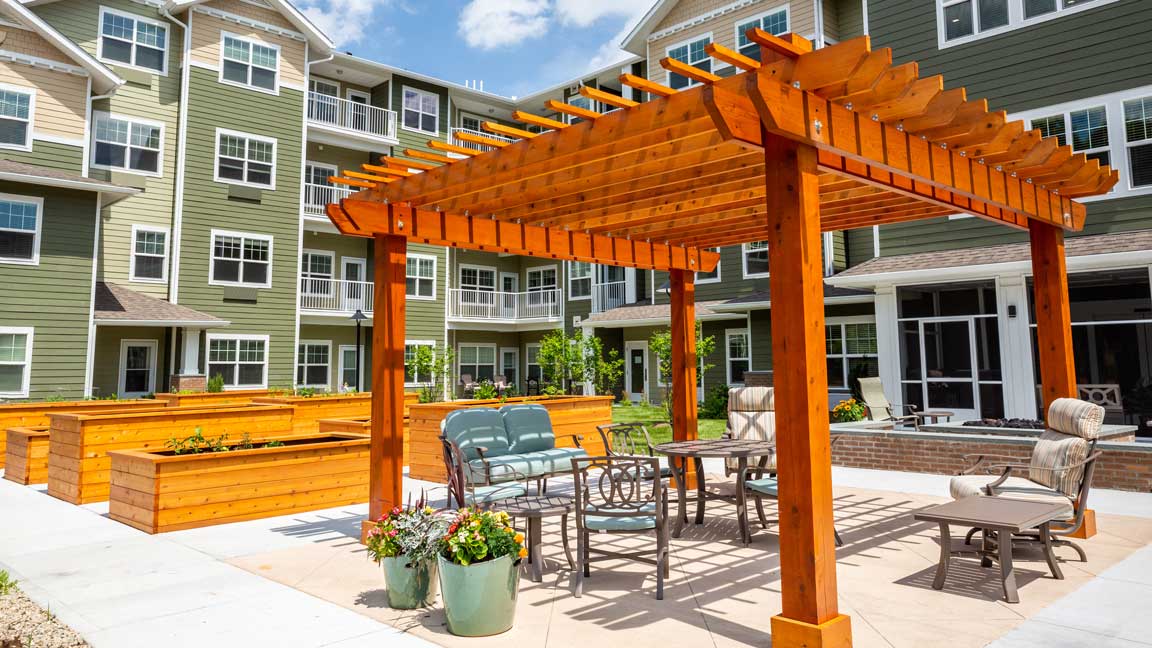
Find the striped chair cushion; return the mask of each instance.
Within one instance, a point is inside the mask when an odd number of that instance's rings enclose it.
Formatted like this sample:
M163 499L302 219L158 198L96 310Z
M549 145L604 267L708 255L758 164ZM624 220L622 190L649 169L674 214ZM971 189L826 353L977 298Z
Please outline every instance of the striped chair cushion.
M1047 419L1048 428L1067 435L1073 435L1082 439L1092 440L1098 438L1100 433L1105 414L1105 409L1098 405L1085 401L1069 398L1060 398L1053 401L1049 407Z
M730 389L729 393L728 412L763 412L774 411L774 389L770 387L740 387Z
M775 442L775 413L771 411L730 411L728 417L728 427L733 439L747 439L771 442ZM725 460L727 466L730 471L738 470L738 460L729 458ZM766 468L775 469L775 456L773 455L769 460ZM756 466L759 459L750 459L748 463L752 466ZM754 388L758 389L771 389L769 388Z
M1033 481L1065 494L1070 497L1077 497L1083 473L1083 466L1067 471L1066 467L1083 461L1087 456L1090 444L1086 439L1049 429L1042 433L1032 453L1029 470L1029 478Z

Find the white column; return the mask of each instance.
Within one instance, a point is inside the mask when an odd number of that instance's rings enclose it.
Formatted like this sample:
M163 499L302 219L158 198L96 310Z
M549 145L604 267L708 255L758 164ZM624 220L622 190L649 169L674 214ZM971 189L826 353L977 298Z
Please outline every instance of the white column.
M1006 417L1035 418L1037 411L1031 333L1029 320L1027 283L1023 274L997 277L999 340Z
M896 292L894 286L876 286L875 291L875 313L877 333L878 370L886 397L898 412L903 408L903 391L901 382L900 337Z
M200 355L200 329L193 329L185 328L182 340L182 370L179 375L190 376L202 375L201 369L199 365Z
M626 303L631 304L636 302L637 290L637 269L629 267L625 269L625 299Z

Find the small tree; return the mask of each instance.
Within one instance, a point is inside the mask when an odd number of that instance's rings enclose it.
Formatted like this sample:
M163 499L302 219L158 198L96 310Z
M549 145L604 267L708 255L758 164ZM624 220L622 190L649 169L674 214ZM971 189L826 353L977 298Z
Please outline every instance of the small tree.
M670 421L672 417L671 408L673 387L672 374L672 353L671 332L668 328L653 333L649 340L649 348L657 355L659 375L664 386L664 408ZM701 323L696 321L696 351L698 362L698 381L702 379L703 374L713 367L713 364L702 363L698 361L711 356L715 348L715 336L703 336Z
M543 380L548 382L555 392L571 394L573 382L584 382L587 364L582 332L578 330L570 337L566 335L563 329L556 329L541 338L538 360Z
M445 382L452 369L454 359L452 350L447 347L417 346L413 360L406 367L407 371L414 377L427 376L429 381L421 383L419 395L419 401L423 403L438 402L442 399Z
M602 340L593 334L584 338L585 346L584 350L587 360L588 378L593 384L596 395L615 395L617 388L621 386L621 381L624 371L624 360L616 349L609 349L605 357Z

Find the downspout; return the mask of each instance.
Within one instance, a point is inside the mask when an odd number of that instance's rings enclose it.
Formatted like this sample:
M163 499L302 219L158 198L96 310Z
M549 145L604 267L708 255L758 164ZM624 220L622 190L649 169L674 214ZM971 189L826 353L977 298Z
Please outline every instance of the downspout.
M815 35L815 48L818 49L825 47L824 21L823 10L823 0L813 0Z
M178 19L170 12L175 0L168 0L157 9L161 15L182 28L184 37L182 52L181 88L180 93L180 113L178 121L177 157L175 172L174 195L171 243L171 265L169 277L169 301L174 304L178 303L179 278L182 235L182 223L187 151L187 142L188 102L190 83L191 16L186 24Z
M869 26L868 5L868 0L861 0L862 10L862 31L865 36L870 34Z

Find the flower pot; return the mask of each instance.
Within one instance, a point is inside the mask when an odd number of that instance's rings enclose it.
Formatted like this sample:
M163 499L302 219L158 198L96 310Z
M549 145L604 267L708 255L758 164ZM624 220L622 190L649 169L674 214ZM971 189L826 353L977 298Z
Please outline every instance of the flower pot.
M386 580L388 604L394 609L412 609L429 606L434 603L437 592L437 563L430 560L410 565L404 556L381 558L381 566Z
M439 577L448 629L452 634L460 636L485 636L503 633L511 628L514 620L519 581L519 573L512 556L465 566L456 564L440 556L439 560Z

